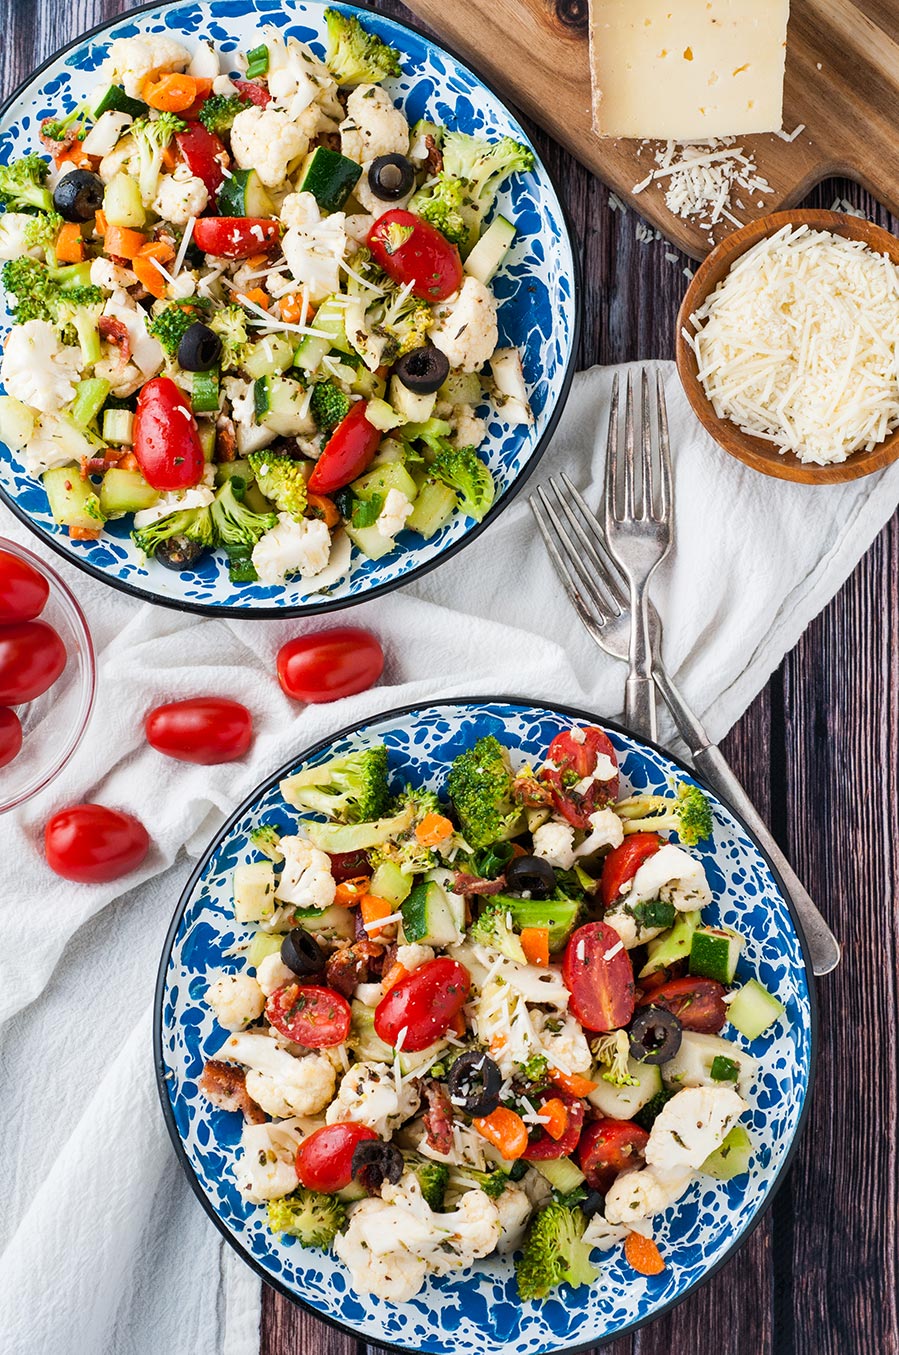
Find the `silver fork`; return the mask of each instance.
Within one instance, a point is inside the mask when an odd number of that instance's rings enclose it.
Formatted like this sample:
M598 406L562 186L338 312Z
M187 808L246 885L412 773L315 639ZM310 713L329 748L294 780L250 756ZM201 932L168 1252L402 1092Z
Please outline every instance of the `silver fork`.
M567 475L562 475L565 493L554 479L547 481L553 500L541 486L529 500L536 522L558 576L583 625L599 647L618 660L629 660L632 615L622 577L594 515ZM702 724L667 673L662 657L662 624L654 605L649 602L647 615L652 676L689 750L695 767L712 789L734 808L758 840L780 876L801 921L808 944L814 975L828 974L839 964L841 947L719 749L710 740Z
M625 691L625 725L655 741L658 737L648 613L648 586L652 575L671 547L672 535L670 516L671 492L671 470L666 407L660 381L656 375L655 401L657 424L653 431L648 376L645 368L641 372L640 431L640 454L637 458L634 422L634 384L628 377L623 436L623 475L620 469L619 377L614 376L608 429L604 505L605 532L608 545L621 566L628 581L632 625L628 650L629 671Z

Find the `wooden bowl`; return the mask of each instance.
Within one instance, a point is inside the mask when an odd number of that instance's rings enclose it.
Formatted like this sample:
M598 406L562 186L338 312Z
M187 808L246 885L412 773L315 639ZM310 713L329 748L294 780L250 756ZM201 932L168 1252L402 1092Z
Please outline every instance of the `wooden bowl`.
M698 365L694 351L684 337L683 330L690 327L690 316L702 305L740 256L760 241L787 225L803 225L861 241L899 264L899 239L870 221L824 210L790 210L773 213L741 227L717 245L698 268L683 299L677 318L676 357L678 371L690 404L703 426L725 451L763 474L799 483L818 485L846 482L878 471L899 458L899 429L870 450L853 453L843 462L821 465L802 462L794 453L779 453L771 443L741 431L734 423L717 415L698 378Z

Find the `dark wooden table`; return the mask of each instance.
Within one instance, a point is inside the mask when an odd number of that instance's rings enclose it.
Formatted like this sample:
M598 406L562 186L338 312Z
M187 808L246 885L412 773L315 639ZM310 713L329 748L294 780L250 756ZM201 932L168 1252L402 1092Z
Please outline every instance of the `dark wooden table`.
M899 1355L899 1042L899 978L895 890L899 873L899 791L897 781L899 690L899 526L894 518L838 596L808 631L727 739L724 750L845 946L841 969L819 983L820 1025L817 1087L808 1128L787 1181L749 1243L725 1269L666 1318L605 1348L609 1355ZM535 128L536 142L558 179L583 248L585 315L579 366L672 355L674 318L686 283L682 266L666 260L667 241L639 241L636 214L610 210L608 190ZM132 8L113 0L0 0L3 97L55 49L102 20ZM261 1355L365 1355L365 1345L333 1330L265 1290ZM809 204L826 206L844 196L884 226L897 227L872 199L850 184L833 180L814 191ZM401 18L408 12L394 0L375 0L374 7Z

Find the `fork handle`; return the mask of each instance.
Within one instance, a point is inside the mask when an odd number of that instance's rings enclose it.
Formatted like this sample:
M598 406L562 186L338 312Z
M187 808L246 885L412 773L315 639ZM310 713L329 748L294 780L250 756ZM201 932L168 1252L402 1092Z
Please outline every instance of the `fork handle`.
M625 725L630 729L654 742L658 740L657 723L656 694L652 677L646 677L630 674L626 680L625 691Z
M836 969L841 957L840 945L775 840L718 746L711 743L701 723L666 673L657 663L654 669L655 680L683 738L687 742L695 766L711 787L735 808L757 839L777 870L801 921L811 957L813 973L819 977Z

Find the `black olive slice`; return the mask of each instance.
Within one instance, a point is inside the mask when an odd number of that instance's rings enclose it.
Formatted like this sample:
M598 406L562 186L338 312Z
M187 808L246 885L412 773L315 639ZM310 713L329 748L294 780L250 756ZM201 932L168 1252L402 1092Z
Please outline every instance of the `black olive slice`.
M639 1062L660 1065L672 1059L678 1052L682 1039L682 1024L673 1013L659 1006L649 1005L640 1010L632 1021L628 1032L631 1056Z
M420 394L429 394L437 391L449 375L450 365L447 356L441 351L430 343L411 350L400 357L394 365L393 372L407 389Z
M76 169L62 176L58 181L53 192L53 204L55 209L67 222L85 222L91 220L103 204L105 189L104 183L97 174L85 169Z
M283 938L280 952L282 963L299 977L303 977L320 973L325 968L325 956L317 940L302 927L296 927Z
M395 1185L400 1180L404 1167L404 1161L401 1153L393 1144L376 1140L365 1140L357 1144L353 1154L351 1166L353 1178L361 1184L369 1195L378 1195L385 1181Z
M472 1050L462 1054L454 1061L446 1080L447 1088L451 1102L473 1117L481 1117L491 1114L499 1104L499 1095L503 1080L499 1067L491 1057L480 1051Z
M218 365L222 351L222 340L208 325L198 321L190 326L185 332L178 346L177 355L179 364L184 370L197 372L210 370Z
M377 157L371 164L368 171L368 182L373 195L384 201L396 201L405 197L413 188L415 181L415 169L411 162L403 155L394 153Z
M163 566L174 571L186 572L196 568L204 552L204 547L183 536L173 536L162 542L156 548L154 559Z
M516 857L507 867L505 873L508 888L518 893L529 893L532 897L540 899L551 897L556 887L555 873L552 866L542 858L534 856Z

